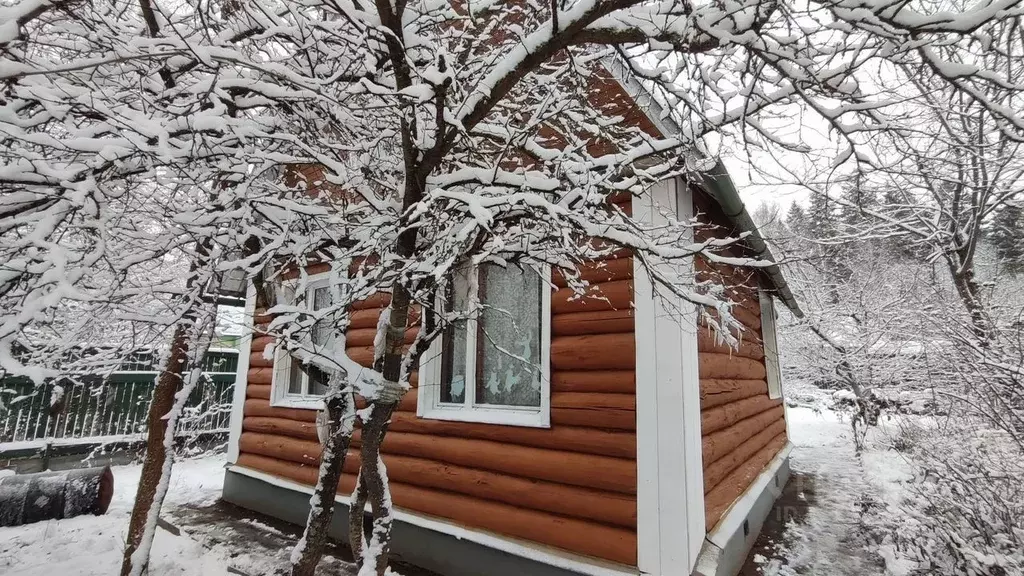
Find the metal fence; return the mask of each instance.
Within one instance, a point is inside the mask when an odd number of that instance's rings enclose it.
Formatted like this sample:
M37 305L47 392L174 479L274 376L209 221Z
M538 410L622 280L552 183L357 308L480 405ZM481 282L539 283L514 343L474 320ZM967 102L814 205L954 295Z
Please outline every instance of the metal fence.
M139 369L153 367L142 360L134 359L129 367L135 369L114 372L107 377L87 376L39 385L27 381L10 379L0 382L0 443L22 442L47 439L63 441L125 441L143 437L147 429L147 413L158 371ZM206 377L191 393L179 423L178 436L227 431L239 353L233 350L210 351L205 362ZM51 402L55 402L61 409L51 409Z

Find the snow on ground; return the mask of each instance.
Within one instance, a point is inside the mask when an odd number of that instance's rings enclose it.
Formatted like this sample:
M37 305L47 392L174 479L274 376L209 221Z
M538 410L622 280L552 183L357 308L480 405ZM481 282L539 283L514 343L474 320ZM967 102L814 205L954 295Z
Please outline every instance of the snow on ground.
M141 466L114 466L115 496L105 516L88 516L40 522L24 526L0 528L0 573L9 576L50 576L68 574L78 576L107 576L118 573L126 531L134 497L138 485ZM205 549L199 543L185 536L175 536L163 529L157 530L149 574L163 576L194 575L215 576L227 574L227 558L223 551ZM210 504L219 497L224 477L224 455L219 455L181 461L175 465L164 510L186 504L195 505Z
M902 483L910 479L910 470L900 453L891 448L890 435L895 432L893 424L885 422L868 432L865 449L860 455L856 454L850 424L832 411L801 407L788 407L790 437L794 445L791 462L793 474L788 490L791 500L787 505L785 495L775 511L787 520L781 534L767 535L772 540L768 555L763 550L755 560L764 576L822 575L843 576L902 575L907 569L892 552L880 527L885 526L887 516L895 511L902 495Z

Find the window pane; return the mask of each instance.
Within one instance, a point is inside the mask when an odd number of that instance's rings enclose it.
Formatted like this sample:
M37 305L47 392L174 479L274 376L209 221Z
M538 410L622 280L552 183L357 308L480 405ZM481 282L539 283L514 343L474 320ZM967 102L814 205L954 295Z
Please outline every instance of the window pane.
M540 407L541 401L540 341L541 337L541 282L537 274L529 270L524 271L515 267L485 266L480 269L480 295L484 308L478 321L476 387L476 404Z
M465 319L453 323L446 331L442 345L443 351L440 402L461 404L465 402L467 330ZM454 289L450 289L447 304L447 311L467 311L469 300L466 290L466 275L460 274L457 282L458 286Z
M298 360L294 358L291 358L290 363L288 386L288 394L302 394L302 372L300 368Z
M329 381L329 375L324 371L311 365L308 369L309 381L309 387L308 394L316 396L321 396L326 392Z
M324 319L315 324L313 328L312 339L313 344L318 347L328 344L330 337L330 323ZM312 310L321 310L330 306L331 300L329 287L325 286L312 289Z

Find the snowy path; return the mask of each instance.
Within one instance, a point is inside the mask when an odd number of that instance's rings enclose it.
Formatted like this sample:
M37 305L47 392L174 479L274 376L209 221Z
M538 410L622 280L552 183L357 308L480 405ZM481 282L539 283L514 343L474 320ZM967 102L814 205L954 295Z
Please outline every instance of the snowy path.
M771 529L766 529L756 562L765 576L821 575L838 576L881 576L887 574L884 559L886 547L877 543L878 535L870 529L892 509L900 497L900 481L908 478L906 466L898 453L887 448L885 428L870 431L867 449L860 457L856 455L850 426L830 411L815 412L811 409L790 407L788 411L791 438L795 446L792 456L793 477L774 513L786 523L780 534L771 534Z

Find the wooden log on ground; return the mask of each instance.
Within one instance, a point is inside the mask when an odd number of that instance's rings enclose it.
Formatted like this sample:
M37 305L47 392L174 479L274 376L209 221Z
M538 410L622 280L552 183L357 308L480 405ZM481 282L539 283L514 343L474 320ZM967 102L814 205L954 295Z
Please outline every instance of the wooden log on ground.
M701 379L700 386L701 409L704 410L758 395L764 395L768 393L766 380L718 379Z
M702 426L702 435L707 435L711 433L728 427L742 420L782 405L781 399L772 399L766 396L757 396L709 409L701 412Z
M598 392L628 394L635 394L636 389L635 370L606 370L594 371L588 370L576 371L561 370L551 372L551 386L552 392Z
M633 333L619 333L617 334L597 334L574 336L564 336L552 338L550 357L552 371L575 370L634 370L636 357L635 346L635 337Z
M711 531L737 499L744 493L751 483L785 445L787 441L784 434L778 436L762 449L752 458L731 473L724 479L710 492L705 497L705 512L706 530Z
M757 340L746 338L740 340L735 348L730 346L724 342L718 342L716 335L708 328L700 328L697 332L698 352L723 354L731 356L760 360L764 357L763 344Z
M554 315L575 312L612 310L626 310L632 308L633 296L633 280L620 280L593 285L587 288L583 294L578 294L570 288L563 288L556 291L551 297L551 311Z
M553 316L551 321L552 337L571 335L618 333L633 332L635 327L634 312L631 308L622 310L612 310L558 314Z
M578 265L577 269L580 279L592 283L601 283L613 281L630 279L633 275L633 263L631 258L620 258L616 259L586 262ZM553 269L552 274L552 283L559 288L564 288L568 286L565 275L560 269Z
M700 379L731 379L764 380L767 375L762 361L723 354L702 352L698 354L699 375Z
M397 508L447 519L469 527L478 528L632 566L636 561L636 531L536 511L439 490L414 486L394 481L390 486L394 503ZM317 477L317 468L253 455L242 454L238 462L239 466L290 479L308 485L314 485ZM354 484L354 477L346 473L339 484L339 492L350 493Z
M101 515L106 512L112 499L114 486L114 478L109 466L29 474L0 476L0 527L24 525L45 520L55 520L88 514Z
M784 409L781 405L763 412L742 420L731 426L703 436L702 441L702 452L703 466L706 468L718 460L728 455L744 442L780 421L784 422Z
M243 432L253 432L319 442L315 422L302 422L284 418L247 416L243 419L242 428Z
M775 422L747 439L733 450L704 469L704 493L707 494L734 470L750 459L775 438L786 432L786 423L782 420L776 420Z
M408 432L442 437L437 440L443 442L447 436L480 439L564 451L592 454L628 459L636 459L636 438L634 433L561 425L547 429L422 419L409 412L397 412L393 415L389 430L393 432Z

